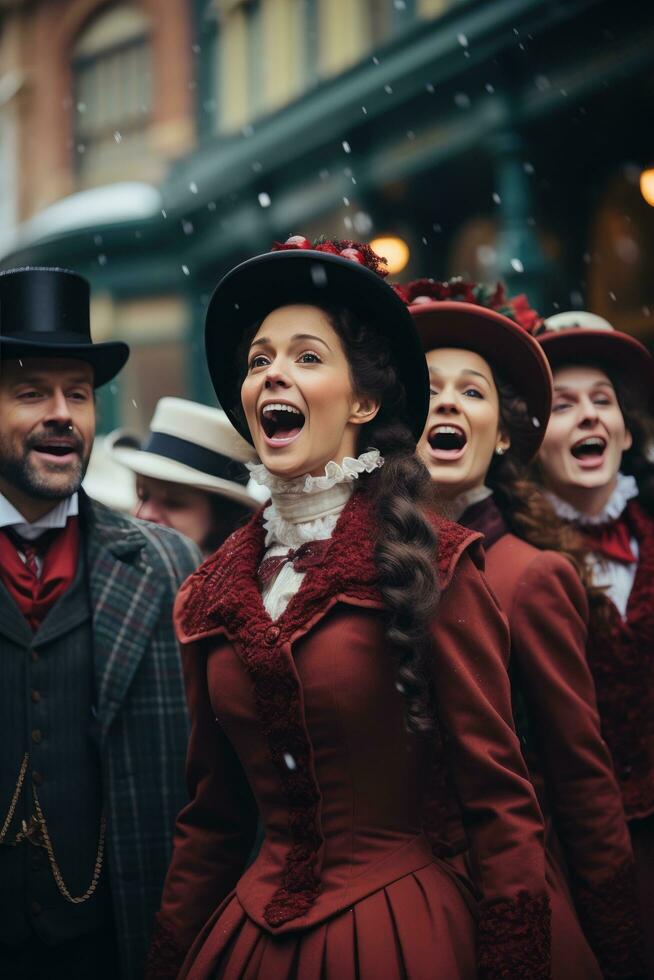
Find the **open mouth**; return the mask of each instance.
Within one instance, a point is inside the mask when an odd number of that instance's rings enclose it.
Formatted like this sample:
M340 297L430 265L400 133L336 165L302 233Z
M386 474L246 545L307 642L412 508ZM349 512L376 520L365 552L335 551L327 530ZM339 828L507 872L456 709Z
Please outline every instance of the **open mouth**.
M584 467L589 468L601 465L607 445L606 440L600 436L592 436L580 440L572 446L571 451L574 458Z
M458 460L463 454L467 444L467 436L460 426L449 424L439 424L429 429L428 440L433 456L437 459L448 460Z
M298 437L305 423L305 416L297 407L288 403L275 402L264 405L261 410L261 423L265 438L269 445L278 447L288 445Z
M76 442L65 441L67 442L51 440L53 441L44 441L32 446L31 450L45 457L52 457L67 461L74 456L79 456L79 448Z

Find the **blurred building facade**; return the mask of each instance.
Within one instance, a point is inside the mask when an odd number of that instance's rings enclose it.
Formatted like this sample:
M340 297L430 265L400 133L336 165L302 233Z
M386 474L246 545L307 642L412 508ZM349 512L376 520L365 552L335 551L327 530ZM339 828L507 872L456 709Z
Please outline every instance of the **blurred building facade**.
M201 352L203 311L213 285L232 264L293 233L367 239L391 233L408 245L408 263L400 277L461 275L491 281L500 276L546 313L577 306L589 308L649 342L654 340L654 209L641 194L641 173L654 165L653 118L654 9L638 0L366 0L0 0L0 268L36 263L72 267L92 279L94 335L126 338L134 350L127 369L102 399L102 429L121 424L145 429L156 400L165 393L212 401Z

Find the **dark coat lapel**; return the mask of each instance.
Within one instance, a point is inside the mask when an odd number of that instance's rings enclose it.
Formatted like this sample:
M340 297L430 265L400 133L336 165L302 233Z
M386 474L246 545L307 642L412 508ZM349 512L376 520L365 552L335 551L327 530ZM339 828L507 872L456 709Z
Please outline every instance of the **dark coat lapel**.
M151 567L144 562L142 552L146 544L145 538L133 523L85 498L82 509L92 609L97 711L97 737L102 742L124 701L131 682L159 620L164 583L157 580Z

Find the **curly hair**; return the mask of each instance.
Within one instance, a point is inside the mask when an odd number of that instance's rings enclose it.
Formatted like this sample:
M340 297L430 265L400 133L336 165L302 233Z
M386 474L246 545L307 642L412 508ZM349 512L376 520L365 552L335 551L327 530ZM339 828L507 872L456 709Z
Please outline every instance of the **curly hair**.
M593 585L589 549L579 531L559 518L536 478L535 463L531 468L520 462L513 452L505 455L493 457L486 481L507 524L512 532L540 550L551 550L560 553L572 563L582 582L588 598L592 622L604 621L604 590ZM492 370L499 397L501 430L510 436L513 444L519 442L523 433L528 432L532 424L526 403L513 386Z
M427 515L433 506L433 489L428 471L415 454L416 442L407 420L405 389L397 373L389 346L378 333L345 309L321 307L341 340L348 362L354 391L379 400L380 409L372 421L361 426L357 452L376 447L386 461L375 477L357 486L359 493L366 484L372 493L378 520L378 530L374 555L379 587L386 609L386 635L396 659L396 686L406 701L405 719L407 730L416 734L432 731L435 724L435 709L427 665L430 646L429 627L438 607L439 591L436 566L437 535ZM257 324L242 342L239 362L244 363L249 345L258 328Z

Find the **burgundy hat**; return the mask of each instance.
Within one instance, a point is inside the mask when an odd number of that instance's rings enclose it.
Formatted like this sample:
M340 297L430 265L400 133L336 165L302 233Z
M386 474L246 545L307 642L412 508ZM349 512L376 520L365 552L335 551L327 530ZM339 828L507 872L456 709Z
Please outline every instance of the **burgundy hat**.
M645 346L635 338L613 328L611 324L601 317L586 311L567 311L555 315L545 320L535 334L545 353L552 369L573 364L596 364L605 368L609 375L616 374L646 404L652 405L654 401L654 359Z
M509 299L500 283L494 289L456 279L444 283L422 278L397 288L409 306L425 352L438 348L451 347L469 349L483 357L525 400L532 425L529 430L512 434L512 447L519 458L527 462L536 454L543 440L551 409L552 391L551 371L542 350L527 330L541 320L530 308L524 295Z

